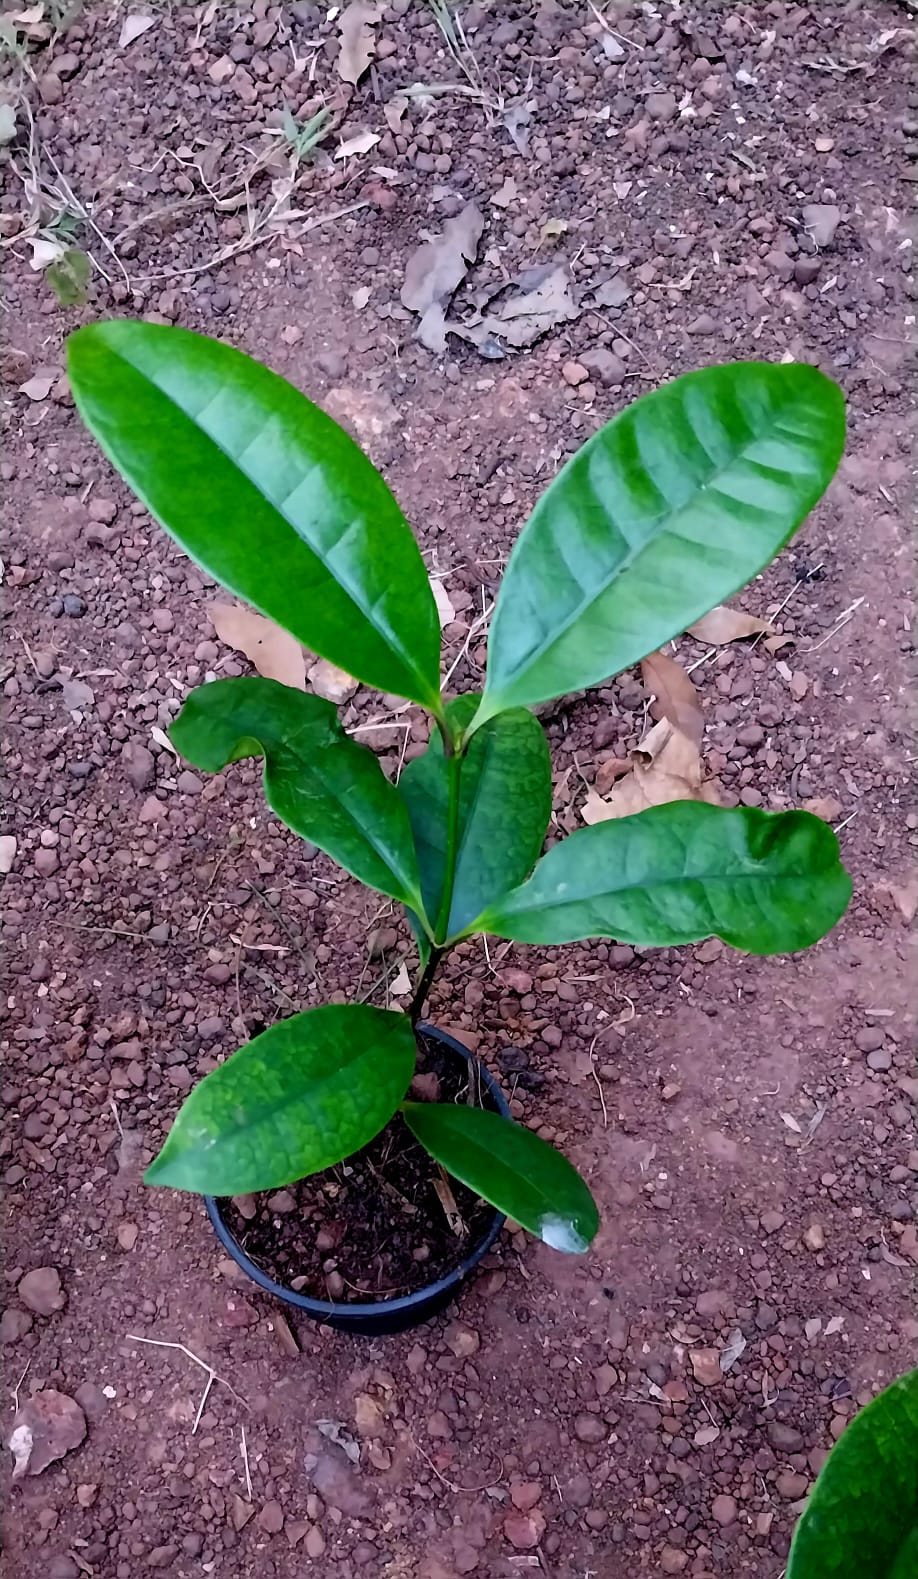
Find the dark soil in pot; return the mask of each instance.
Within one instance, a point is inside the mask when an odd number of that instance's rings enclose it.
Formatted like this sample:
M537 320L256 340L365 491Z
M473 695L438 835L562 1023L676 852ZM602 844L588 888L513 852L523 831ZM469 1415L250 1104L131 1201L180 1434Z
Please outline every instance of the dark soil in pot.
M485 1236L495 1217L493 1208L439 1168L398 1114L366 1148L334 1167L279 1191L219 1202L224 1222L246 1255L275 1282L311 1298L343 1304L391 1300L413 1294L451 1273ZM499 1106L479 1077L479 1066L444 1042L419 1032L418 1072L411 1091L414 1099L461 1102L469 1100L492 1110ZM478 1089L469 1091L470 1078Z

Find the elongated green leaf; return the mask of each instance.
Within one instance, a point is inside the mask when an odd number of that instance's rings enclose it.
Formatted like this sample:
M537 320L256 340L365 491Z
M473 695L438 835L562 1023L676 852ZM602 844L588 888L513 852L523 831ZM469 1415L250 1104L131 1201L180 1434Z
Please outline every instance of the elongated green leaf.
M896 1380L855 1417L828 1456L795 1532L787 1569L787 1579L913 1579L918 1571L918 1369Z
M743 586L775 557L825 490L838 464L844 441L844 403L839 387L811 366L741 363L687 374L635 402L601 430L576 453L539 500L510 557L490 630L487 685L479 722L508 706L534 704L597 683L637 662Z
M598 1213L592 1194L582 1177L566 1158L531 1131L495 1113L468 1105L404 1102L401 1111L415 1136L441 1165L479 1195L555 1249L573 1253L585 1252L598 1229Z
M182 1105L163 1148L146 1173L144 1182L220 1196L278 1188L332 1165L363 1147L386 1125L405 1093L415 1068L416 1044L407 1015L360 1005L326 1005L281 1021L239 1050L202 1080Z
M286 825L324 850L360 881L417 909L420 903L419 875L412 834L404 803L372 752L345 734L332 703L268 679L252 677L214 681L192 691L170 730L172 741L184 757L205 771L216 772L232 762L256 755L264 756L264 791L269 806Z
M439 620L419 550L398 506L381 477L347 433L283 379L229 345L177 328L130 321L109 321L81 328L68 341L68 375L80 415L111 461L168 532L219 582L294 634L305 645L367 683L435 708L439 706Z
M473 928L527 943L555 944L602 936L641 946L667 946L716 936L735 947L757 954L790 952L811 945L828 932L843 913L851 895L851 882L839 859L838 841L830 828L815 816L799 811L774 814L754 808L725 809L699 802L680 801L580 830L553 847L538 864L530 880L484 911Z
M488 903L525 878L532 869L543 844L551 810L551 764L546 738L536 719L523 709L513 709L492 720L473 736L461 764L456 870L449 916L443 934L449 937L462 931ZM445 873L448 821L448 772L441 737L436 731L426 753L405 766L398 786L407 806L420 864L422 890L428 917L435 923L440 912ZM447 717L452 729L463 730L474 716L480 697L467 694L448 703Z

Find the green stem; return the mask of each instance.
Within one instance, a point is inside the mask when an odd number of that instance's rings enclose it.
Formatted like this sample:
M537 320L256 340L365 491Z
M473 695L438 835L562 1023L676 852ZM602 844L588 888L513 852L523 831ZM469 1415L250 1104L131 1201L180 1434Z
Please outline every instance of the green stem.
M441 944L447 935L455 881L458 847L459 806L462 757L456 751L452 742L444 740L444 752L446 759L448 779L447 843L446 848L444 885L439 912L435 924L435 942Z
M409 1015L412 1027L416 1027L435 974L441 959L445 951L432 946L428 959L409 1007Z

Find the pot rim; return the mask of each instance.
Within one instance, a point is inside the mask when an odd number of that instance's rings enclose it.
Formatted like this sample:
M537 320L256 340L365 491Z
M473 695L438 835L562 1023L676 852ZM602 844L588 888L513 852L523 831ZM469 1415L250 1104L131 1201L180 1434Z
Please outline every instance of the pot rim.
M265 1292L321 1320L359 1320L385 1316L395 1317L436 1300L461 1284L495 1244L506 1219L505 1215L494 1209L491 1224L483 1236L456 1267L433 1283L426 1284L412 1293L394 1298L359 1303L326 1301L298 1292L274 1280L250 1258L231 1232L224 1219L219 1198L204 1195L206 1210L220 1243L240 1268ZM447 1046L478 1068L482 1082L502 1117L510 1118L509 1105L494 1076L457 1038L425 1021L416 1026L416 1031Z

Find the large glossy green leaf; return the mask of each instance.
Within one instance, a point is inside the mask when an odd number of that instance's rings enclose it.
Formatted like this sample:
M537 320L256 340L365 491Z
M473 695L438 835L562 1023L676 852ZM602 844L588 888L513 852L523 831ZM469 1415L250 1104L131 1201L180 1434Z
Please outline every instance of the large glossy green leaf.
M844 403L839 387L811 366L741 363L690 373L641 398L604 427L575 454L540 499L513 550L502 583L490 631L487 684L479 722L510 705L532 705L596 683L637 662L743 586L774 558L825 490L838 464L844 441Z
M417 909L420 902L418 865L406 808L394 785L385 777L376 755L344 733L332 703L265 678L252 677L213 681L192 691L170 729L172 741L184 757L205 771L218 772L231 762L258 755L264 756L264 791L269 806L286 825L327 852L360 881Z
M602 936L641 946L677 945L715 935L735 947L757 954L790 952L813 944L834 926L848 904L852 884L839 859L838 841L830 828L818 818L802 811L770 813L754 808L729 809L684 800L577 831L553 847L538 864L530 880L485 911L473 928L527 943L555 944Z
M456 867L450 911L441 935L448 937L461 932L488 903L525 879L542 849L551 809L551 763L544 732L533 715L520 708L500 714L473 736L461 761ZM448 820L448 770L440 734L436 731L425 754L406 765L398 787L407 805L420 864L422 890L428 917L434 924L440 913L445 873ZM452 730L463 730L474 716L480 697L467 694L448 703L447 719Z
M443 1167L483 1198L554 1248L576 1254L586 1251L598 1228L598 1214L594 1198L582 1177L565 1157L529 1130L497 1114L470 1105L405 1102L400 1109L415 1136Z
M363 1005L328 1005L291 1016L244 1046L200 1082L182 1105L163 1148L145 1173L145 1182L214 1195L233 1195L278 1188L332 1165L360 1149L384 1127L404 1095L414 1072L417 1045L407 1016Z
M229 345L177 328L130 321L109 321L81 328L68 341L68 372L78 412L111 461L168 532L219 582L294 634L305 645L367 683L435 708L439 707L439 621L417 543L386 484L350 437L330 418L282 378Z
M828 1456L795 1532L787 1569L787 1579L914 1579L918 1571L918 1369L895 1381L854 1418Z

